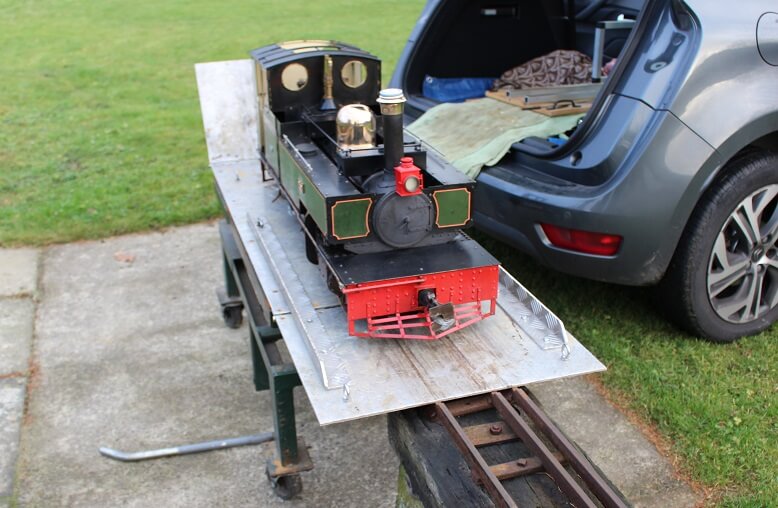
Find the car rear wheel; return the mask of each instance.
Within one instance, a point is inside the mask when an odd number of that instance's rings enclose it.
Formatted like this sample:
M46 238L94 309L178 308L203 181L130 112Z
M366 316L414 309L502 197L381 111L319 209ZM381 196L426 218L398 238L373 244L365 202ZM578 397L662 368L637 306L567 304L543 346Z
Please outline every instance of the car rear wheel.
M683 326L696 334L716 342L731 342L742 336L754 334L767 328L778 319L778 187L778 155L762 152L752 152L729 163L725 176L705 194L688 224L676 255L662 284L665 301Z

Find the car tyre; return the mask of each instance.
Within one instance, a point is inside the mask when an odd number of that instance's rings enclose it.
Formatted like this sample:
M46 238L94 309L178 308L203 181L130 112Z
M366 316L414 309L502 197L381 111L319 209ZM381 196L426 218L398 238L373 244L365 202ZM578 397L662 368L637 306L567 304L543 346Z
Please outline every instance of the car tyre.
M679 324L693 333L712 341L726 343L764 330L778 319L778 255L775 248L778 235L778 154L760 151L751 151L731 161L724 170L724 176L704 194L688 223L669 269L660 286L663 302Z

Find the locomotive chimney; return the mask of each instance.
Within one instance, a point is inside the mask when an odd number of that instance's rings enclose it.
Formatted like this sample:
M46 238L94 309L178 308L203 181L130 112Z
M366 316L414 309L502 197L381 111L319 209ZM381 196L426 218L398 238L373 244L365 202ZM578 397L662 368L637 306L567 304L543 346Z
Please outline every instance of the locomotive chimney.
M383 119L383 137L385 164L385 172L393 177L395 167L400 165L400 160L404 155L403 128L403 111L406 100L401 89L393 88L380 90L377 101L380 105L380 109Z

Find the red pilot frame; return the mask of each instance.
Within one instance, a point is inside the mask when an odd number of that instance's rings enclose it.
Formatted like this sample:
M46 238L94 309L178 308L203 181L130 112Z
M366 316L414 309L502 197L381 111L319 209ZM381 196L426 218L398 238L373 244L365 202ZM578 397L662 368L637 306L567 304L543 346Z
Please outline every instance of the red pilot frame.
M498 265L493 265L348 285L342 290L345 298L350 335L362 337L431 340L443 337L494 314L498 289ZM420 294L426 290L439 302L444 302L438 307L453 307L453 322L445 329L436 331L434 308L420 304Z
M423 180L420 168L416 167L411 157L402 157L400 160L400 165L394 168L395 181L397 194L404 197L420 194L423 189Z

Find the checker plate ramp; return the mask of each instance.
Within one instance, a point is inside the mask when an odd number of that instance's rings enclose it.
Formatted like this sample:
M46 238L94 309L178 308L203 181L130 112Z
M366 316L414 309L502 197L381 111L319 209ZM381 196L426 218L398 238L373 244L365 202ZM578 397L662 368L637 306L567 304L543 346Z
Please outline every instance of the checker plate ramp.
M254 288L264 303L263 311L279 328L319 422L324 425L545 381L600 371L606 368L564 328L564 323L505 271L501 271L496 315L437 341L374 340L348 336L346 317L337 297L328 290L318 267L309 263L305 257L303 232L288 203L280 195L275 181L263 181L258 152L258 117L254 68L250 59L195 65L209 159L219 193Z

